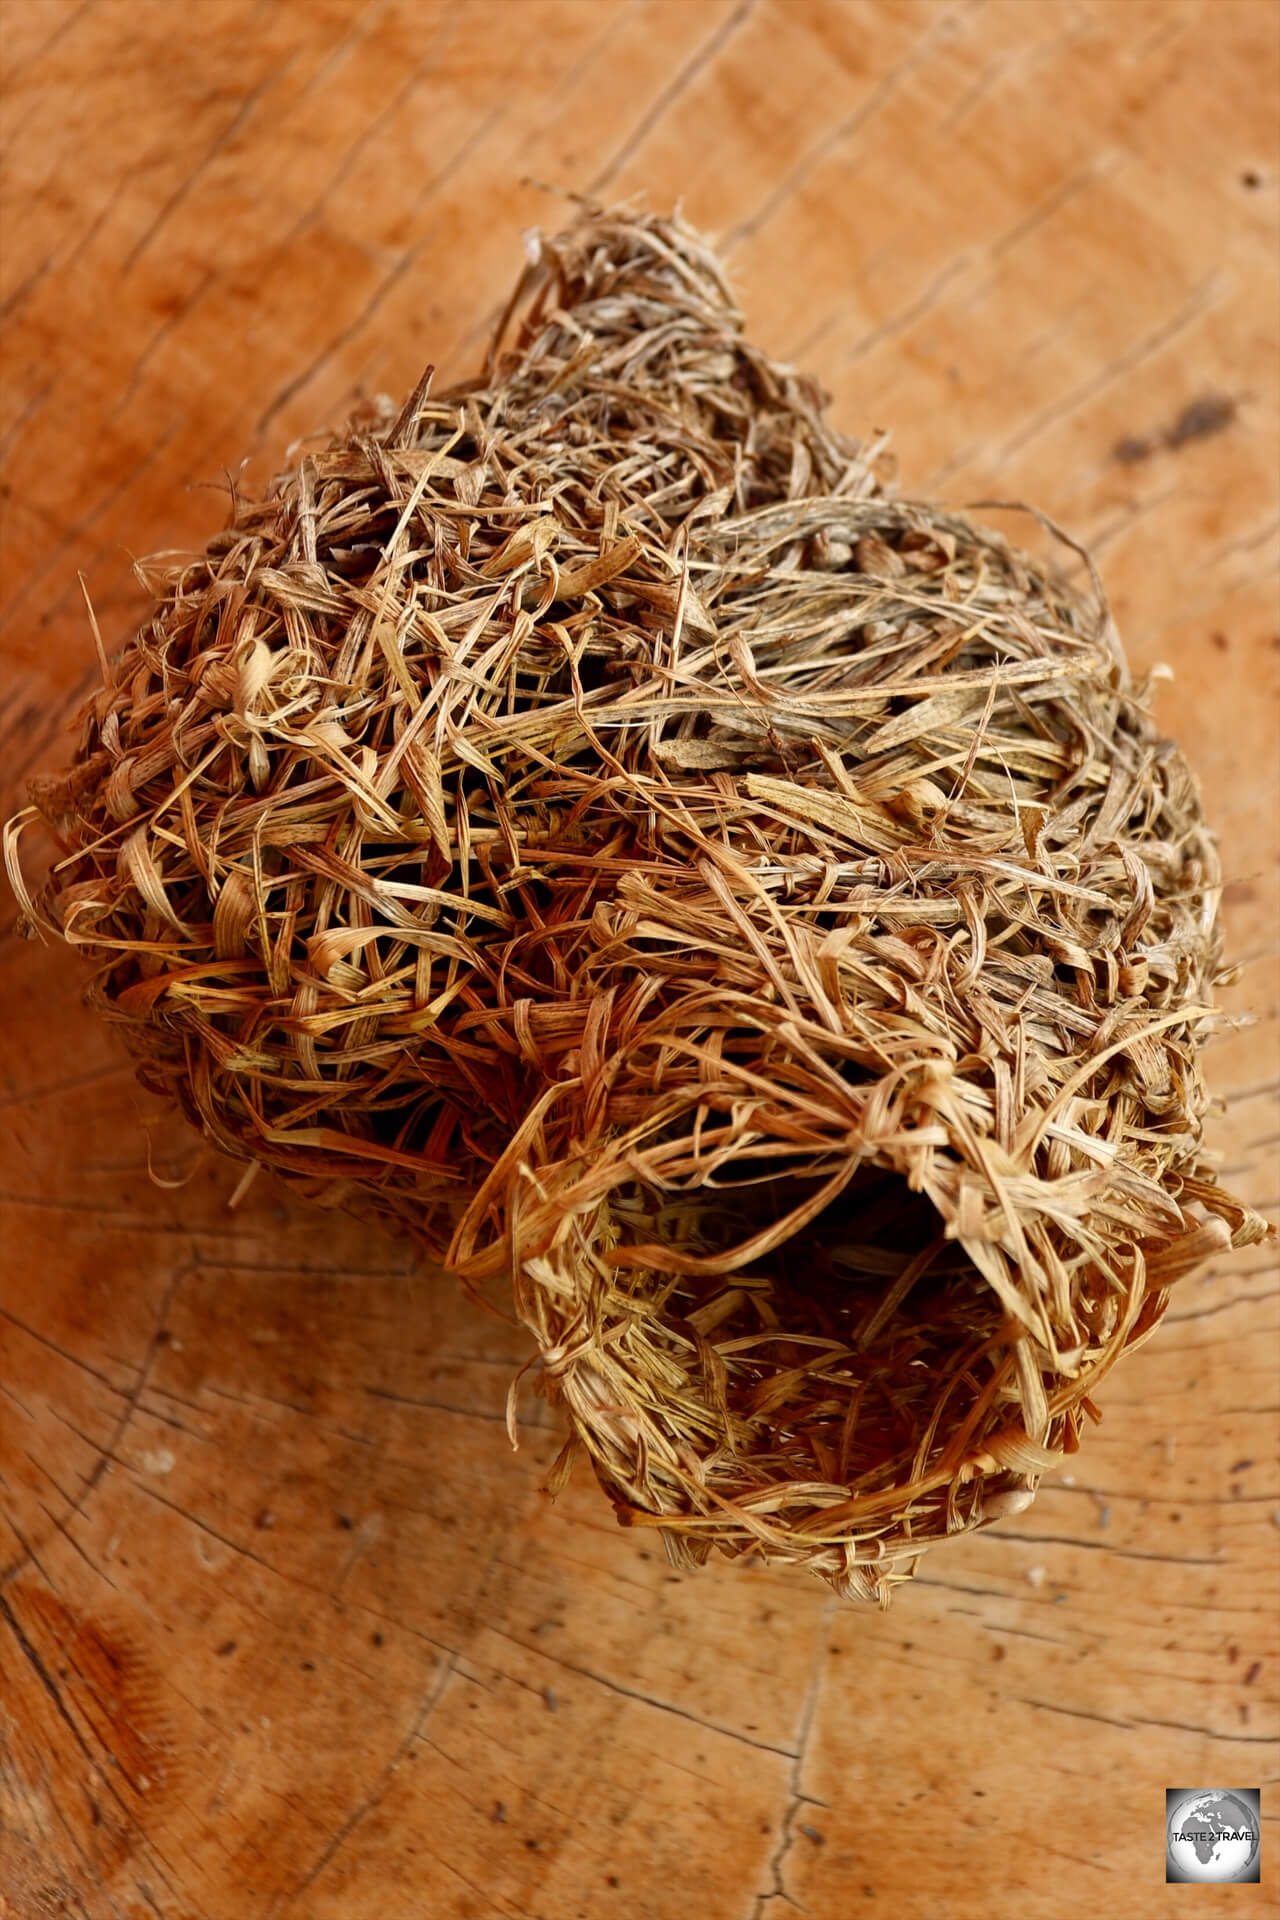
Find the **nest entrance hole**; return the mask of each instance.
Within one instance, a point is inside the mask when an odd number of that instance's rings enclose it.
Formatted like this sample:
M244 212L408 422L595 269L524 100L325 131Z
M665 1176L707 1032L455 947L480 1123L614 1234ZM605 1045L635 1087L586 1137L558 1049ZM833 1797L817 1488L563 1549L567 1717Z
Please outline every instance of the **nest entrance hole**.
M723 1411L727 1433L750 1478L773 1476L822 1481L860 1491L914 1480L957 1432L993 1411L1011 1367L1000 1304L963 1248L946 1235L935 1208L896 1172L865 1167L813 1218L763 1253L752 1253L750 1243L812 1198L821 1181L799 1173L743 1182L722 1171L719 1184L660 1198L635 1191L615 1203L614 1217L627 1235L721 1264L740 1248L744 1258L715 1273L648 1274L648 1284L664 1284L660 1310L675 1342L685 1347L705 1397Z

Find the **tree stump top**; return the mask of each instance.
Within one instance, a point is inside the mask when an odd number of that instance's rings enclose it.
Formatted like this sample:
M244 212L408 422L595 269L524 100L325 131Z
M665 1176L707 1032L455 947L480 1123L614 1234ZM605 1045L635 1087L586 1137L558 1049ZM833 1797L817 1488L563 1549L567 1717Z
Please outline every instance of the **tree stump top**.
M513 1455L503 1408L528 1342L371 1229L307 1209L264 1177L230 1210L236 1177L138 1089L114 1039L82 1008L75 958L16 940L6 892L0 928L0 1916L110 1920L763 1920L763 1915L1056 1916L1083 1895L1118 1920L1159 1914L1163 1789L1200 1778L1254 1784L1274 1757L1277 1691L1276 1297L1270 1248L1252 1249L1180 1284L1162 1331L1108 1382L1102 1424L1026 1515L935 1553L885 1617L838 1607L817 1584L748 1568L675 1576L653 1544L621 1530L585 1472L552 1507L539 1489L561 1438L543 1403L524 1395ZM296 436L341 416L358 392L406 392L426 362L466 373L518 267L520 229L563 215L535 180L670 205L723 237L754 337L818 374L850 432L892 427L905 490L953 501L1028 498L1097 554L1135 667L1172 666L1158 712L1197 765L1225 853L1228 943L1247 971L1227 1001L1256 1020L1214 1049L1212 1141L1244 1196L1275 1213L1277 1062L1274 770L1277 615L1276 13L1267 0L989 0L507 1L30 0L0 21L5 173L0 189L0 767L8 801L65 751L64 723L97 674L77 573L111 646L141 611L129 556L203 541L222 522L221 488L247 452L260 482Z

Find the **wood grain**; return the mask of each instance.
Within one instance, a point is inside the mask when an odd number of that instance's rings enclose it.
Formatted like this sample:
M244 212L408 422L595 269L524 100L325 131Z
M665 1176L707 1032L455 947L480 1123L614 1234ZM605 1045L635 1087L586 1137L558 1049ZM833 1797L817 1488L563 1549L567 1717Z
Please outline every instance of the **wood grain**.
M551 1507L537 1490L558 1443L540 1403L525 1404L514 1456L501 1417L523 1338L367 1230L304 1210L265 1180L229 1212L235 1178L138 1092L114 1045L81 1008L72 959L14 940L11 902L0 932L0 1915L108 1920L627 1920L1059 1917L1087 1902L1119 1920L1174 1912L1161 1865L1165 1786L1264 1783L1264 1887L1232 1896L1260 1913L1276 1890L1278 1292L1266 1247L1186 1281L1159 1336L1112 1381L1100 1430L1025 1517L940 1553L887 1617L838 1610L817 1587L746 1569L680 1579L615 1525L585 1479ZM1234 1010L1254 1020L1217 1046L1215 1145L1253 1203L1277 1206L1276 577L1278 14L1265 0L347 0L7 0L0 13L0 648L0 767L7 798L62 751L60 728L93 674L77 573L112 636L139 611L129 555L205 539L244 455L260 480L294 437L338 416L360 390L406 391L427 361L465 372L517 265L520 227L560 217L537 180L671 202L722 235L757 337L820 374L850 430L892 426L906 487L955 502L1029 497L1094 546L1136 665L1171 665L1160 713L1195 759L1226 851Z

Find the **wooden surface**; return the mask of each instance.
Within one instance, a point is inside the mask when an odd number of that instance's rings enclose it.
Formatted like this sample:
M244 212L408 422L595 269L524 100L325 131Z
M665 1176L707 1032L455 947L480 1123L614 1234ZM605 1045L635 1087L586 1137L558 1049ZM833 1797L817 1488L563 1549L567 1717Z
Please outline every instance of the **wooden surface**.
M1182 1914L1161 1877L1165 1786L1264 1784L1264 1885L1229 1895L1235 1911L1270 1912L1277 1880L1277 1292L1267 1247L1185 1282L1160 1335L1109 1383L1102 1428L1021 1519L937 1553L887 1617L840 1609L817 1586L755 1570L680 1578L614 1522L586 1477L551 1508L538 1489L558 1441L532 1400L512 1457L501 1411L524 1340L371 1232L309 1213L264 1180L230 1213L235 1170L209 1161L135 1086L113 1043L81 1008L73 957L16 942L6 895L0 949L0 1915L135 1920L645 1920L830 1920ZM1230 1004L1259 1021L1216 1048L1214 1141L1244 1194L1274 1210L1278 1185L1275 860L1277 12L1270 0L385 0L3 0L1 768L7 793L61 752L59 727L94 670L76 570L114 641L138 611L128 555L203 539L222 522L218 480L249 451L260 479L294 436L340 415L357 389L405 391L428 359L462 374L520 261L520 228L561 214L525 176L671 202L723 236L757 338L823 377L848 428L892 427L908 491L1034 500L1094 545L1135 663L1174 668L1160 711L1196 761L1226 850L1229 943L1248 969Z

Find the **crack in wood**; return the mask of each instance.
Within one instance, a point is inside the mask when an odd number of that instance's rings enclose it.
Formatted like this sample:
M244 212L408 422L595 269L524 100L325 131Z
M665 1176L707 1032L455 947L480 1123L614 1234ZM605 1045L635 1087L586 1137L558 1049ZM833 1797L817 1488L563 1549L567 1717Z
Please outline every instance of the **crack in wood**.
M292 1909L321 1876L356 1829L376 1808L387 1792L401 1763L423 1731L456 1670L457 1656L452 1654L443 1664L427 1691L410 1727L379 1775L373 1787L337 1829L304 1877L283 1899L275 1902L270 1910L271 1920L276 1920Z
M137 1410L161 1344L161 1336L179 1286L192 1268L188 1262L174 1271L164 1292L134 1385L126 1390L115 1387L106 1377L80 1358L61 1348L56 1342L27 1326L6 1309L0 1308L0 1316L22 1327L23 1331L96 1380L124 1403L106 1444L102 1446L65 1422L99 1456L69 1505L63 1520L68 1523L84 1510L85 1504L102 1479L109 1462L117 1457L119 1447ZM0 1568L0 1592L15 1579L27 1563L29 1553L24 1553L18 1560Z
M931 15L932 23L915 46L873 84L865 97L816 141L752 214L732 226L724 238L720 251L727 260L744 241L755 239L825 160L874 119L892 99L904 81L923 63L939 41L944 40L954 31L955 12L934 10ZM960 9L960 14L977 11L983 0L971 0L970 7Z
M260 442L266 436L278 414L326 368L341 350L366 328L394 289L416 263L428 246L430 235L425 235L405 251L379 283L361 310L326 345L301 372L285 383L258 419L254 436ZM507 114L506 103L495 107L447 162L441 167L415 205L416 213L448 183Z
M547 1647L529 1645L517 1635L491 1622L486 1622L487 1628L534 1657L547 1660L563 1670L601 1687L611 1693L688 1722L702 1729L759 1751L774 1754L792 1761L797 1757L797 1749L753 1738L748 1733L705 1718L689 1709L650 1694L639 1688L628 1686L584 1665L567 1660Z
M249 121L262 99L284 79L295 63L297 55L292 53L278 65L273 65L241 101L233 115L218 132L194 166L161 207L122 261L120 271L122 278L129 274L173 215L193 191L200 179L220 154Z
M1204 277L1182 308L1170 319L1148 333L1067 395L1042 410L997 449L994 457L999 465L1009 461L1049 429L1079 410L1187 333L1212 309L1225 280L1219 272Z
M1079 1550L1109 1554L1118 1558L1178 1565L1225 1568L1231 1564L1224 1556L1173 1555L1121 1547L1112 1542L1083 1536L1010 1532L987 1527L983 1532L985 1538L1020 1546L1057 1545Z
M723 21L666 84L610 161L589 181L586 192L594 197L608 188L670 110L745 23L755 9L756 0L741 0L733 14Z
M780 1822L778 1842L768 1864L773 1885L757 1894L750 1920L761 1920L766 1908L777 1900L802 1911L807 1911L785 1887L785 1867L795 1843L795 1824L801 1808L807 1805L824 1807L828 1804L803 1790L803 1768L816 1715L822 1680L827 1661L835 1602L833 1593L825 1604L822 1612L818 1647L801 1711L796 1748L790 1762L789 1773L790 1797Z

